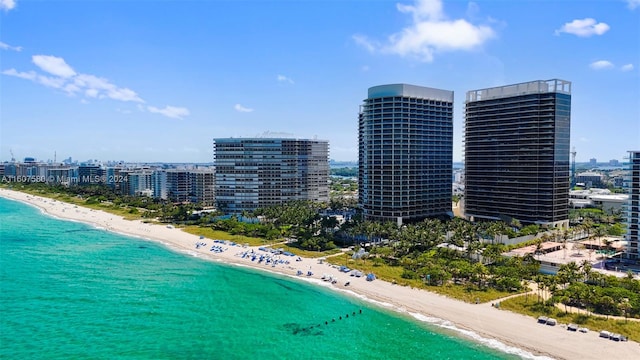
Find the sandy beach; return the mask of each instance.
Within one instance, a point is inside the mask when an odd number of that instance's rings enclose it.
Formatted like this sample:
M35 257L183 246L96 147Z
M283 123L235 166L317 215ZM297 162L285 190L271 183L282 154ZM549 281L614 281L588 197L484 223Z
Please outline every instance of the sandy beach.
M417 318L448 328L493 347L526 357L565 359L640 359L640 344L633 342L616 342L600 338L595 330L585 333L567 331L564 326L549 326L538 324L536 319L494 308L491 304L469 304L425 291L401 286L378 280L366 281L365 277L352 277L327 264L322 264L316 259L280 256L281 262L267 264L251 260L251 254L268 254L255 247L246 247L215 243L210 239L203 239L171 227L127 220L115 215L54 200L0 188L0 196L34 205L51 215L60 218L84 222L106 230L160 242L177 251L182 251L205 259L249 267L304 279L356 296L360 296L384 304L392 309L408 313ZM326 274L338 280L333 285L321 279ZM213 245L221 247L221 252L210 251ZM309 269L314 273L307 277ZM196 246L199 242L207 245ZM297 276L299 270L304 274ZM348 288L343 284L350 282Z

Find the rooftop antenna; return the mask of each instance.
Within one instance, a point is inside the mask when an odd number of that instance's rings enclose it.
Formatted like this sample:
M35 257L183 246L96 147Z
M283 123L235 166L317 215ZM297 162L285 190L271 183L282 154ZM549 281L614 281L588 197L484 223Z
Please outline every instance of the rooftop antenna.
M11 157L11 162L15 162L15 157L13 152L11 148L9 151L10 151Z
M56 163L57 156L57 152L55 150L54 153L54 161L52 162Z

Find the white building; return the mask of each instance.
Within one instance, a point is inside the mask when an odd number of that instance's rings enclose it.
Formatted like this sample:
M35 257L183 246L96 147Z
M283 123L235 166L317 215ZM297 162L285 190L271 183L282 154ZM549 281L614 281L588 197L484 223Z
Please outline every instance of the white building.
M610 190L606 189L599 189L594 188L586 190L570 190L569 203L572 208L599 208L608 213L616 213L622 211L629 197L627 194L612 194Z
M329 202L329 189L328 182L329 176L328 153L329 145L327 140L279 138L216 138L214 142L215 172L215 194L217 207L226 213L239 213L297 200L307 200L325 202Z

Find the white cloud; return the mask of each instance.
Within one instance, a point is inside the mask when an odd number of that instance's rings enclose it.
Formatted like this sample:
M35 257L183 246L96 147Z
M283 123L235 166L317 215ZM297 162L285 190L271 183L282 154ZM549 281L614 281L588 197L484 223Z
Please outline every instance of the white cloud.
M16 77L32 81L50 88L60 89L64 88L64 90L71 94L79 89L67 83L67 87L65 87L66 79L58 77L52 77L39 74L33 71L25 72L20 72L12 68L3 71L2 74Z
M75 76L76 72L67 64L63 58L53 56L43 55L36 55L32 57L33 63L37 66L44 71L56 76L67 78Z
M250 108L247 108L243 106L240 104L235 104L234 109L239 112L253 112L254 110Z
M19 52L22 51L22 47L20 46L12 46L6 43L0 41L0 49L5 50L10 50ZM0 0L1 1L3 0Z
M51 77L42 75L38 75L37 78L37 82L45 86L57 89L59 89L63 87L65 83L65 79L57 77Z
M365 36L360 34L356 34L351 37L355 42L357 44L364 48L371 53L375 52L377 47L380 46L370 40Z
M16 4L15 0L0 0L0 10L4 10L7 11L11 10L15 8Z
M110 83L107 79L97 77L93 75L84 74L80 74L74 78L74 83L79 86L84 87L91 89L98 90L106 90L110 89L114 87L114 85Z
M99 91L97 89L91 88L85 90L85 96L93 98L97 98L98 96Z
M632 10L633 10L640 6L640 0L627 0L628 8Z
M115 88L110 89L106 92L106 96L112 99L121 101L125 101L144 102L138 95L135 91L127 88Z
M594 62L589 65L592 69L596 70L609 69L614 67L613 63L609 62L611 61L604 60L600 60Z
M140 98L136 92L127 88L120 88L108 81L107 79L87 74L78 74L73 80L75 85L85 89L85 95L92 98L110 98L114 100L125 101L130 101L144 103L144 100Z
M631 71L634 69L634 65L632 64L626 64L621 67L621 70L626 72Z
M64 59L59 57L42 55L36 55L32 57L32 62L42 70L54 76L49 76L38 74L33 71L27 72L19 72L14 69L3 70L3 74L30 80L45 86L58 89L62 89L69 94L83 93L85 97L102 99L107 98L115 100L127 102L129 101L143 103L145 102L136 92L128 88L121 88L112 83L107 79L88 74L77 74L72 67L68 65Z
M412 14L414 18L414 22L418 22L424 19L434 20L438 20L443 17L443 13L442 4L441 0L417 0L415 5L396 4L397 9L401 12L406 13Z
M77 86L74 84L70 83L66 85L65 85L63 89L69 94L75 94L75 93L80 91L81 89Z
M2 74L6 75L13 76L20 78L34 81L37 77L37 75L34 71L24 72L19 72L12 68L3 71Z
M168 117L178 119L182 119L190 114L188 109L182 107L166 106L162 109L151 106L148 106L147 109L150 112L154 113L158 113Z
M277 81L280 82L287 82L291 84L294 84L294 81L290 78L286 76L282 75L277 75Z
M555 34L558 35L563 32L575 35L581 37L589 37L593 35L602 35L607 32L610 28L608 24L602 22L598 23L595 19L591 18L586 18L584 19L576 19L569 23L565 23L560 29L556 30Z
M445 17L441 0L417 0L413 5L397 4L398 11L412 15L413 21L411 25L390 36L385 44L380 44L363 35L357 34L352 37L355 42L370 52L381 52L417 58L422 61L429 62L433 60L434 54L449 51L468 51L477 48L496 35L491 27L484 25L475 25L463 19L450 20Z
M468 18L473 19L478 15L479 11L479 6L474 2L469 2L467 6L466 14Z
M164 115L171 118L182 119L190 114L189 110L183 107L167 106L160 108L149 106L145 108L142 104L146 102L132 89L117 86L105 78L89 74L76 73L74 69L62 58L54 56L42 55L37 55L32 57L33 64L48 74L39 73L35 71L21 72L13 68L2 71L2 74L29 80L44 86L61 90L70 95L80 94L84 96L80 103L87 104L86 98L99 99L110 99L125 102L137 102L137 109L142 112L147 111ZM235 108L239 111L254 111L244 108L238 104ZM116 110L125 113L130 113L130 110Z

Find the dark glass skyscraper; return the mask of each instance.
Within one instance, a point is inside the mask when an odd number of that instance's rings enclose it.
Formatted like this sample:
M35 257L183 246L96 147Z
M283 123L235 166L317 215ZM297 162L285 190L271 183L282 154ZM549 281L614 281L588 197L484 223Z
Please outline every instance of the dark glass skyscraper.
M465 115L465 216L474 220L487 219L518 220L525 225L533 223L548 226L568 226L568 209L570 152L571 82L554 79L546 81L537 81L467 92Z
M452 172L453 93L449 91L404 84L374 86L368 90L368 98L364 100L359 116L359 202L366 220L381 221L393 221L398 223L418 221L428 217L451 216Z
M627 230L626 239L628 243L626 253L627 258L636 260L640 259L640 151L629 151L628 171L625 177L625 187L627 188L629 196L625 210Z

